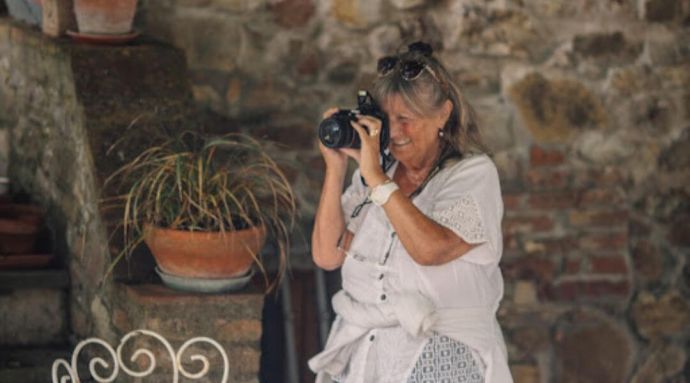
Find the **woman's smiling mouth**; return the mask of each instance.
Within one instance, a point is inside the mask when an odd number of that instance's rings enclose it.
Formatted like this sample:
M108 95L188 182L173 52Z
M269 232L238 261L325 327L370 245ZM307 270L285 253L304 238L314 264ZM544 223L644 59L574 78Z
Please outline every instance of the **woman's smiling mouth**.
M411 139L408 138L404 139L394 140L392 141L393 145L398 147L400 146L404 146L410 143L411 143Z

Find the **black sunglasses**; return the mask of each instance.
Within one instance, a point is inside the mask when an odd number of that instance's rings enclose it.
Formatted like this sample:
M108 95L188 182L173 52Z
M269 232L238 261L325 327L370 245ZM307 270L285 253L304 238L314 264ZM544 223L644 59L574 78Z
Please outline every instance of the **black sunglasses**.
M384 77L391 73L394 68L399 65L399 72L402 78L408 81L412 81L419 77L424 69L428 70L431 75L440 83L440 81L436 74L422 59L413 59L401 60L396 56L387 56L378 60L377 69L379 76ZM430 45L422 42L416 42L408 46L408 51L419 53L423 57L430 57L432 53L432 49Z
M423 71L427 65L417 60L407 60L400 63L400 74L406 81L411 81L419 77L422 71ZM389 56L379 59L377 66L377 70L380 76L387 76L395 68L399 61L398 57Z

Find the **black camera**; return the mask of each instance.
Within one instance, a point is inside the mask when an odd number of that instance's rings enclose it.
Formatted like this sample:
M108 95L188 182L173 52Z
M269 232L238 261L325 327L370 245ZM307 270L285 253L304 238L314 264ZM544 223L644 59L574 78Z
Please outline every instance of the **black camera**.
M389 141L389 129L387 116L379 107L368 92L360 90L357 97L358 107L353 110L340 110L328 118L324 119L320 124L318 130L319 139L326 147L333 148L360 148L361 144L359 136L349 122L357 120L356 116L357 114L373 116L380 120L382 124L380 135L380 150L382 153L387 149Z

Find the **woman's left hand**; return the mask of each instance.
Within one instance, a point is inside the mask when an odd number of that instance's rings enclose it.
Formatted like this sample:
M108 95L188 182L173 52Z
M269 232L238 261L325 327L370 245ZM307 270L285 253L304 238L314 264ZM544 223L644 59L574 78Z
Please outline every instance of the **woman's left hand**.
M379 162L380 150L380 138L382 123L380 120L372 116L364 115L358 115L357 121L351 122L352 127L356 130L359 135L361 143L361 147L359 155L359 163L361 175L363 176L369 187L374 187L384 182L387 178L381 167Z

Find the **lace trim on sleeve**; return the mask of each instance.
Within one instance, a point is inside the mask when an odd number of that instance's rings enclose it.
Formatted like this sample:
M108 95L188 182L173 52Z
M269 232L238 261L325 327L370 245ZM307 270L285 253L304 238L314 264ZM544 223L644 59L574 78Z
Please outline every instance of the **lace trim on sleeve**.
M467 242L473 244L487 241L486 232L480 214L479 207L474 199L471 195L462 195L455 203L442 210L433 212L432 216L438 222L452 230Z

